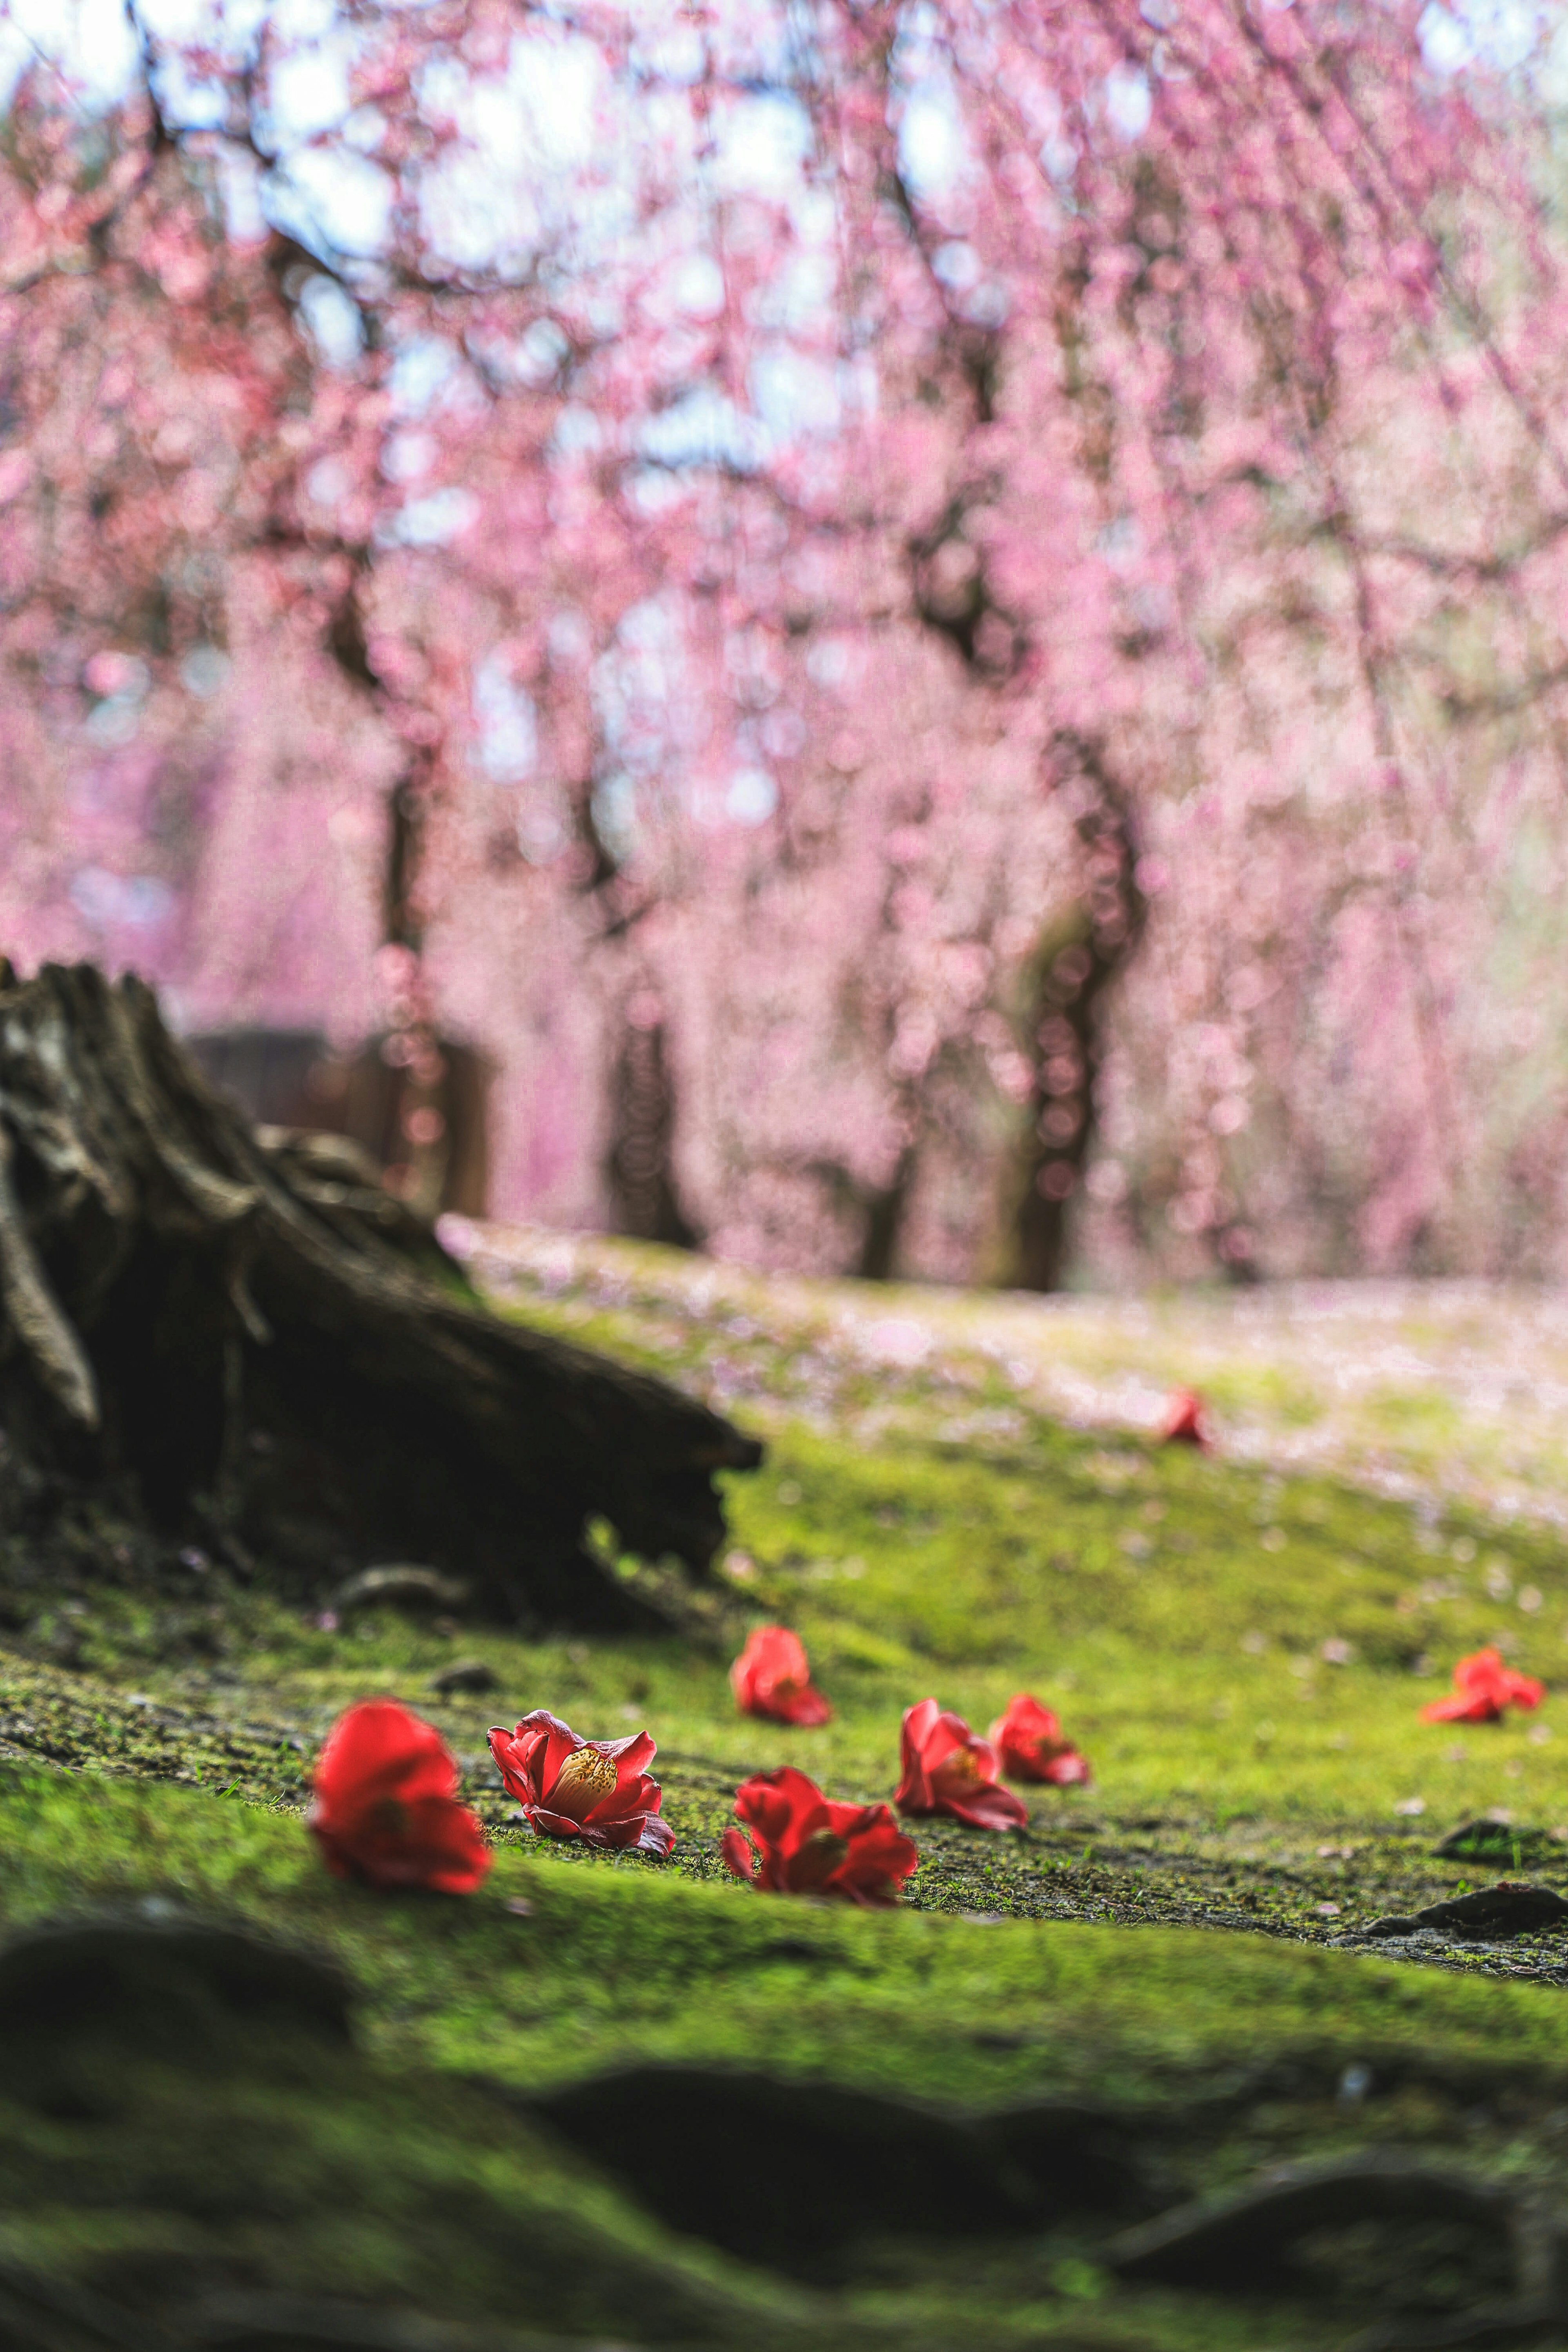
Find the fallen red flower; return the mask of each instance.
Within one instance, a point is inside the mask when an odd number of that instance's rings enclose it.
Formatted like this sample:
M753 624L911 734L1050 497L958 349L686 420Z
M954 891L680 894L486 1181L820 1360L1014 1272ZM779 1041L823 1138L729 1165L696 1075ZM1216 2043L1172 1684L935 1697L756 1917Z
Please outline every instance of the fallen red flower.
M808 1777L791 1766L749 1779L737 1791L734 1810L752 1837L734 1828L724 1832L721 1851L731 1873L765 1891L842 1897L866 1907L885 1907L897 1902L900 1887L918 1865L918 1849L899 1829L887 1804L858 1805L829 1801Z
M1025 1824L1029 1817L1022 1801L996 1781L997 1758L990 1743L973 1733L962 1717L939 1709L936 1700L929 1698L909 1708L902 1722L902 1777L894 1801L901 1812L915 1815L949 1814L973 1826L998 1831Z
M314 1798L307 1818L330 1871L381 1887L424 1887L449 1893L471 1893L488 1873L493 1860L476 1817L458 1801L458 1767L436 1727L395 1701L379 1699L353 1705L334 1726L314 1768Z
M730 1680L742 1713L805 1727L818 1726L831 1719L833 1708L810 1684L810 1669L805 1651L796 1633L779 1625L754 1629L730 1671Z
M1005 1711L990 1727L989 1738L999 1756L1002 1771L1010 1778L1060 1786L1089 1783L1092 1775L1087 1760L1068 1740L1062 1739L1058 1717L1028 1694L1019 1693L1011 1699Z
M1510 1703L1530 1710L1539 1706L1546 1695L1544 1684L1508 1668L1497 1649L1489 1647L1458 1661L1453 1671L1454 1695L1422 1707L1421 1719L1431 1722L1479 1722L1498 1720Z
M1205 1452L1211 1450L1212 1437L1205 1404L1194 1391L1180 1387L1168 1396L1161 1433L1163 1443L1187 1443Z
M675 1843L675 1832L660 1816L661 1790L644 1769L656 1754L656 1743L646 1731L615 1741L586 1741L546 1710L537 1710L519 1723L512 1733L495 1727L488 1732L490 1748L507 1790L517 1800L531 1827L538 1833L563 1838L577 1837L593 1845L619 1849L637 1849L662 1858Z

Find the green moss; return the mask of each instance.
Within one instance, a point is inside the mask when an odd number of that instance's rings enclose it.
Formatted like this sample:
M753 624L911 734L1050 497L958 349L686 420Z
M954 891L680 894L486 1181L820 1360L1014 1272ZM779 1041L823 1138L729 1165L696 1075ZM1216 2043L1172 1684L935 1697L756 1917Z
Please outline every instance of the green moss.
M1299 2051L1421 2053L1518 2067L1568 2070L1568 2014L1553 1989L1480 1980L1267 1938L1062 1922L977 1924L909 1912L881 1915L764 1898L731 1883L694 1886L639 1861L577 1858L502 1832L491 1877L475 1899L389 1898L329 1878L297 1818L193 1791L9 1773L0 1782L0 1916L15 1923L140 1892L242 1915L332 1949L365 1990L370 2042L385 2055L538 2084L629 2054L721 2055L957 2096L1001 2096L1049 2086L1125 2090Z
M1194 2103L1185 2187L1223 2186L1259 2162L1385 2137L1450 2150L1504 2173L1555 2168L1552 2113L1568 2096L1568 2032L1557 1940L1436 1952L1435 1968L1331 1946L1350 1928L1489 1876L1486 1864L1436 1856L1436 1835L1461 1819L1506 1809L1538 1868L1568 1822L1568 1739L1552 1740L1553 1710L1462 1730L1418 1720L1458 1654L1502 1634L1515 1664L1552 1680L1568 1613L1568 1570L1554 1537L1532 1528L1055 1424L1026 1407L988 1359L956 1350L895 1375L856 1358L806 1297L789 1316L684 1314L633 1265L614 1302L568 1294L539 1315L702 1384L725 1364L771 1444L763 1472L729 1482L733 1538L706 1649L673 1639L594 1644L377 1616L334 1633L214 1570L177 1609L126 1578L38 1596L22 1561L0 1562L17 1648L1 1657L0 1919L155 1894L250 1916L336 1950L362 1985L368 2075L246 2091L247 2220L194 2223L179 2199L139 2219L108 2198L89 2215L59 2184L89 2158L65 2125L16 2124L36 2229L89 2272L164 2242L168 2267L213 2257L288 2282L384 2275L407 2301L439 2304L440 2258L416 2209L465 2213L465 2310L496 2310L507 2261L549 2269L552 2255L496 2252L523 2225L589 2262L562 2213L602 2235L600 2304L542 2301L537 2324L624 2330L647 2296L667 2331L755 2333L742 2311L807 2326L789 2294L672 2244L581 2168L546 2195L532 2142L489 2152L463 2076L538 2086L630 2058L704 2056L982 2104L1065 2089L1142 2103ZM902 1914L871 1916L759 1897L724 1877L717 1843L744 1775L795 1760L838 1796L891 1795L902 1709L930 1693L984 1727L1021 1687L1056 1706L1096 1769L1090 1790L1028 1791L1029 1831L998 1839L944 1822L911 1823L922 1859ZM310 1753L341 1706L390 1690L442 1724L498 1848L493 1876L471 1902L389 1901L327 1878L300 1822ZM1000 2341L1284 2347L1328 2340L1290 2316L1115 2291L1070 2231L1025 2251L897 2252L891 2281L870 2265L834 2305L835 2326L948 2342L981 2315ZM489 1763L484 1729L544 1704L600 1736L647 1724L679 1843L668 1866L538 1849L518 1831ZM738 1717L725 1669L748 1624L780 1618L802 1630L836 1719L801 1733ZM265 2168L287 2117L313 2152L298 2177L324 2201L330 2151L352 2179L414 2129L428 2115L429 2148L353 2197L347 2254L313 2225L253 2216L297 2211ZM150 2089L131 2179L159 2170L187 2092ZM494 1698L437 1700L430 1678L460 1654L492 1668ZM1371 2067L1377 2095L1352 2112L1334 2095L1346 2066ZM1301 1421L1310 1402L1282 1380L1272 1409ZM1412 1426L1432 1421L1424 1394L1389 1408Z
M811 2301L668 2241L617 2195L464 2087L470 2075L534 2089L616 2063L695 2056L984 2104L1070 2089L1163 2109L1197 2099L1180 2145L1187 2189L1223 2184L1270 2158L1386 2137L1446 2151L1464 2112L1469 2160L1500 2171L1538 2162L1568 2084L1568 2016L1554 1988L1484 1982L1258 1937L1058 1922L1044 1927L783 1905L734 1885L696 1886L636 1864L586 1865L505 1841L483 1892L468 1901L379 1896L327 1877L297 1819L194 1790L11 1772L0 1783L0 1914L11 1924L142 1891L251 1920L334 1952L362 1984L363 2062L258 2048L254 2068L192 2079L158 2068L116 2077L109 2113L59 2120L6 2111L0 2197L13 2240L101 2285L171 2294L188 2274L402 2300L462 2314L502 2313L524 2273L532 2325L692 2342L783 2341L811 2322ZM1084 2297L1070 2233L1044 2249L900 2255L900 2285L850 2295L840 2314L906 2341L979 2292L1004 2330L1055 2326ZM1114 2296L1118 2329L1153 2345L1310 2342L1286 2313L1260 2327L1210 2307L1202 2335L1189 2299ZM1334 2105L1334 2086L1350 2063L1372 2067L1381 2098L1350 2117ZM1037 2310L1050 2254L1070 2265L1051 2311ZM1492 2130L1475 2130L1477 2083L1503 2103Z

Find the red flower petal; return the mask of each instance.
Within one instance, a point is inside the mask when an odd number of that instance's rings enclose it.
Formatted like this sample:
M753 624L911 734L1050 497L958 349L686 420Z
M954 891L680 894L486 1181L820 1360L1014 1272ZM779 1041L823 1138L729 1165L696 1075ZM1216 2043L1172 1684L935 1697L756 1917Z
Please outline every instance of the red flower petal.
M1061 1736L1058 1717L1029 1694L1020 1692L1012 1698L1005 1714L991 1726L989 1737L999 1754L1002 1769L1009 1778L1061 1786L1088 1783L1092 1777L1087 1760Z
M1420 1719L1435 1723L1494 1721L1500 1719L1501 1709L1485 1696L1468 1696L1458 1695L1423 1706L1420 1710Z
M748 1883L753 1883L756 1874L757 1858L755 1850L742 1830L730 1828L723 1832L721 1842L721 1851L723 1861L731 1873Z
M1163 1443L1187 1443L1204 1451L1210 1451L1211 1438L1204 1402L1196 1392L1187 1388L1178 1388L1168 1396L1161 1433Z
M960 1716L941 1710L933 1698L911 1706L905 1715L902 1729L902 1777L894 1801L900 1811L915 1815L945 1813L978 1827L997 1830L1024 1825L1029 1817L1023 1802L996 1781L997 1759L989 1742L976 1737Z
M659 1816L662 1790L641 1769L657 1753L655 1741L645 1730L614 1741L586 1741L548 1711L537 1710L509 1733L502 1727L490 1728L489 1746L506 1788L519 1803L531 1828L542 1835L582 1839L585 1843L615 1850L639 1849L662 1858L674 1845L674 1832Z
M1547 1696L1544 1684L1508 1668L1497 1648L1489 1647L1458 1660L1453 1671L1454 1696L1428 1704L1420 1710L1421 1719L1432 1722L1479 1722L1498 1720L1510 1704L1533 1710Z
M755 1628L731 1669L731 1683L741 1712L797 1726L816 1726L831 1719L833 1708L810 1684L809 1662L797 1634L782 1626Z
M347 1709L330 1735L314 1772L315 1796L307 1821L331 1871L384 1887L422 1886L446 1892L471 1892L481 1881L492 1862L478 1820L456 1801L458 1768L435 1727L395 1701L369 1701Z
M898 1829L887 1805L858 1806L828 1801L806 1775L788 1767L748 1780L736 1792L735 1814L751 1828L756 1850L739 1831L727 1831L721 1846L727 1867L764 1891L837 1896L872 1908L896 1903L900 1886L918 1864L918 1850Z

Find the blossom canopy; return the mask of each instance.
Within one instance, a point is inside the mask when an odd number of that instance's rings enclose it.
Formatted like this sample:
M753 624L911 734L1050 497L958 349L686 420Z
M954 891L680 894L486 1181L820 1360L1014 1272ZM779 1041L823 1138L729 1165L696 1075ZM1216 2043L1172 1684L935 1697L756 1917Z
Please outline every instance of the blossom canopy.
M751 1836L735 1828L725 1832L721 1846L726 1865L737 1876L764 1891L841 1897L865 1907L886 1907L897 1902L901 1886L918 1865L918 1850L900 1830L887 1804L858 1805L829 1800L808 1777L792 1766L748 1779L736 1792L735 1811Z
M493 1727L488 1734L490 1749L507 1790L519 1803L529 1824L537 1833L562 1838L578 1838L595 1847L638 1850L662 1859L675 1843L674 1832L660 1816L661 1789L645 1769L657 1752L653 1738L645 1730L615 1741L586 1741L547 1710L535 1710L510 1731Z
M803 1727L816 1727L832 1719L832 1706L811 1685L809 1662L803 1643L794 1631L772 1624L754 1629L729 1673L739 1709L745 1714Z
M394 1700L369 1700L352 1706L334 1725L314 1769L314 1798L306 1820L332 1874L383 1888L420 1887L448 1893L471 1893L489 1870L492 1859L477 1818L458 1801L458 1767L436 1727Z
M998 1831L1025 1825L1028 1817L1022 1801L997 1783L997 1756L990 1742L974 1734L961 1716L940 1709L935 1698L928 1698L907 1710L902 1724L902 1777L894 1801L900 1811L912 1815L948 1814L974 1827Z
M1015 1694L1005 1712L990 1727L989 1738L998 1753L1002 1771L1012 1779L1062 1786L1089 1783L1092 1777L1088 1761L1071 1742L1063 1738L1058 1717L1028 1693Z

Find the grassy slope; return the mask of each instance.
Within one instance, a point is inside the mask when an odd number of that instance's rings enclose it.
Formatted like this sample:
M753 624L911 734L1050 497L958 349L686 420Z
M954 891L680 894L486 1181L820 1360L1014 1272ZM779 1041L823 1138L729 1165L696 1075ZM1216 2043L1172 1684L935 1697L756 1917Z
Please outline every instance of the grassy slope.
M734 1547L713 1651L669 1642L596 1647L380 1622L325 1635L205 1575L197 1602L171 1609L128 1590L37 1612L1 1666L0 1916L18 1921L97 1897L160 1894L237 1909L340 1949L362 1984L374 2081L331 2101L344 2175L380 2182L361 2200L359 2280L473 2311L508 2309L494 2250L445 2267L369 2152L397 2140L390 2084L411 2068L450 2087L425 2096L426 2136L470 2235L491 2207L530 2214L535 2271L564 2226L531 2143L497 2145L479 2168L457 2075L479 2073L526 2087L632 2055L716 2054L981 2103L1067 2086L1136 2099L1228 2096L1224 2125L1193 2130L1187 2186L1221 2184L1264 2158L1394 2136L1510 2173L1551 2166L1568 2082L1568 2014L1556 1984L1493 1981L1500 1972L1555 1974L1557 1944L1445 1955L1439 1969L1321 1946L1363 1918L1491 1874L1432 1858L1434 1832L1469 1811L1508 1806L1522 1834L1568 1820L1568 1754L1525 1721L1455 1735L1415 1720L1435 1664L1502 1632L1518 1664L1550 1676L1568 1597L1555 1540L1543 1530L1417 1511L1352 1489L1058 1427L1026 1408L991 1366L955 1354L903 1375L847 1361L822 1374L752 1317L740 1334L626 1286L613 1307L569 1293L530 1312L701 1381L738 1358L773 1444L763 1474L733 1486ZM1036 1793L1023 1840L922 1824L912 1912L886 1919L769 1902L720 1879L715 1843L740 1775L792 1758L841 1795L890 1792L901 1706L930 1691L981 1723L1024 1685L1058 1705L1097 1767L1091 1791ZM382 1902L321 1874L296 1821L302 1756L343 1700L388 1687L427 1707L473 1765L470 1793L497 1831L497 1871L471 1904ZM967 2266L905 2252L902 2282L835 2305L906 2341L983 2304L1003 2336L1169 2344L1323 2341L1284 2313L1237 2317L1194 2300L1108 2294L1071 2234ZM648 1722L680 1844L667 1870L537 1853L485 1780L483 1727L543 1703L600 1734ZM604 2187L573 2175L564 2202L607 2248L596 2305L542 2288L535 2324L724 2339L756 2334L758 2294L787 2337L805 2306L711 2257L672 2248ZM839 1715L825 1730L790 1734L734 1717L723 1665L747 1622L777 1615L800 1626ZM251 2215L245 2260L274 2283L328 2282L343 2257L284 2215L272 2234ZM108 2207L92 2227L48 2204L47 2166L27 2227L113 2273ZM494 1701L432 1702L428 1676L458 1652L486 1658L502 1685ZM1346 2064L1371 2064L1375 2095L1348 2110L1332 2095ZM203 2225L227 2262L238 2223ZM79 1669L48 1663L67 1634Z

